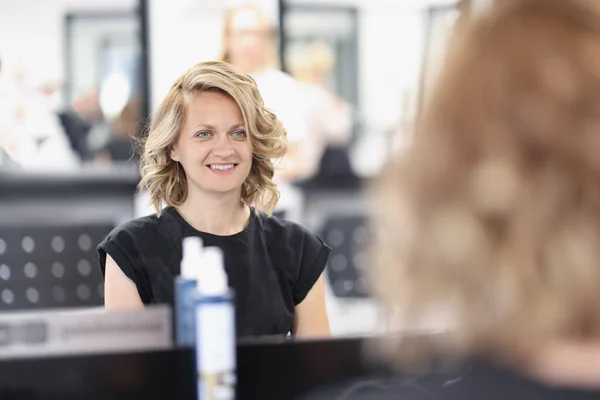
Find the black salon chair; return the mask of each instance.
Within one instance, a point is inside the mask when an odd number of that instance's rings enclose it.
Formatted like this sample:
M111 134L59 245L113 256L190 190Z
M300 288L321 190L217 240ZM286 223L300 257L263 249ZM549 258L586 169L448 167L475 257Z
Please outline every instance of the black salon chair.
M25 226L0 226L0 312L8 311L55 308L94 307L103 305L103 279L97 264L96 246L113 228L114 224L96 224Z

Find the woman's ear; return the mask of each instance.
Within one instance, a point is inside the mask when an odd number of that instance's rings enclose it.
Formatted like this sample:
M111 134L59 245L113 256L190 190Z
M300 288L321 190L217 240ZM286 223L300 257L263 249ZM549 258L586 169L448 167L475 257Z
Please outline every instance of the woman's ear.
M180 160L177 146L176 144L172 146L170 153L170 158L174 161L179 162Z

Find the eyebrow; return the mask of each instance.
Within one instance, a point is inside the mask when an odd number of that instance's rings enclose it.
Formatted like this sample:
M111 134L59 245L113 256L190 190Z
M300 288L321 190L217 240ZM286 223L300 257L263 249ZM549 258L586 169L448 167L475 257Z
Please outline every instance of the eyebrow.
M201 128L203 128L211 130L217 130L217 129L214 125L208 124L200 124L192 128L195 130ZM245 126L243 123L239 123L234 125L228 130L232 130L241 128L245 128Z

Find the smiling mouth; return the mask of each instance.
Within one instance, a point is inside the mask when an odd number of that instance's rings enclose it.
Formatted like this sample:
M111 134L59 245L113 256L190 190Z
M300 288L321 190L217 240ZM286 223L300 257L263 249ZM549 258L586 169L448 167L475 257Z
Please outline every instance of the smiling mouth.
M207 167L216 172L228 172L233 170L238 164L234 163L229 163L231 164L213 164L207 165Z

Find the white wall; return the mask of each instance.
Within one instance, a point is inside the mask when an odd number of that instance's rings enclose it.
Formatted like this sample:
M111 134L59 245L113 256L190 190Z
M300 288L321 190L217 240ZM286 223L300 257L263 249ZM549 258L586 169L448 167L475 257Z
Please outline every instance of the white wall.
M35 81L57 81L62 83L64 79L64 17L67 12L82 11L113 11L134 10L138 0L0 0L0 56L5 67L9 69L16 64L24 65Z

